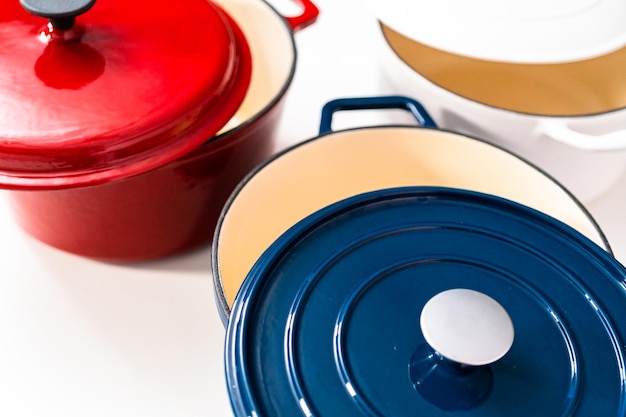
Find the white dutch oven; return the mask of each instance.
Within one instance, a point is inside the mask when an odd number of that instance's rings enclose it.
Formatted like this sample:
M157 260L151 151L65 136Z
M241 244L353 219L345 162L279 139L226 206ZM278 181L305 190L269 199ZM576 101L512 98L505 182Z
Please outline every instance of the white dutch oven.
M552 3L536 8L528 6L517 10L515 4L497 6L488 1L473 2L471 10L454 0L448 0L433 6L415 2L391 1L388 8L377 5L380 60L385 82L394 92L414 95L421 100L441 127L478 136L511 150L543 168L559 180L584 202L589 202L601 196L623 173L626 157L626 83L622 74L626 68L626 24L613 18L624 14L626 3L607 0ZM445 9L466 10L455 15L464 17L467 23L457 25L452 17L442 14ZM595 31L580 31L582 21Z

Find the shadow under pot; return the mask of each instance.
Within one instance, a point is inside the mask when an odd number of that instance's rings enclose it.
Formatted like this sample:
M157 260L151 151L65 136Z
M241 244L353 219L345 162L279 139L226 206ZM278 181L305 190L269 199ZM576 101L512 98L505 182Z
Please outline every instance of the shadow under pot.
M54 13L66 15L67 11L48 11L46 3L30 7L36 15L28 14L17 2L5 0L1 7L13 18L2 23L2 44L14 45L4 76L15 81L1 84L0 108L5 116L0 122L0 186L5 189L17 220L25 231L47 244L78 255L113 261L135 261L169 256L210 242L221 208L238 182L256 165L270 156L274 149L274 133L281 113L285 94L292 81L296 64L295 31L315 21L319 10L308 0L299 1L303 6L302 15L286 18L265 2L186 0L173 6L168 1L134 2L132 6L120 1L98 2L78 11L70 27L56 28ZM67 80L83 80L80 85L59 83L50 75L41 77L46 68ZM97 53L101 64L99 72L91 71L92 80L84 74ZM154 23L168 21L168 30L153 30ZM91 62L82 69L76 62ZM45 55L46 65L36 64ZM50 18L48 26L42 16Z
M444 187L401 187L367 192L339 201L305 217L276 239L253 266L236 297L227 330L225 353L227 387L235 416L313 415L318 416L433 416L456 415L489 416L623 416L624 405L626 291L623 286L626 270L609 253L563 222L521 204L492 195Z
M623 175L626 157L626 81L623 76L626 66L626 49L623 45L593 56L584 56L562 62L519 62L473 56L474 49L469 44L463 52L447 50L406 34L384 21L379 21L376 38L382 81L390 90L405 94L417 94L441 127L477 136L510 150L543 168L561 182L585 203L599 199ZM476 45L476 49L486 49L489 45ZM559 39L568 37L559 33Z
M289 228L312 213L340 200L365 192L394 187L413 186L440 186L481 192L505 198L536 209L569 225L609 252L609 245L597 224L581 203L558 182L538 168L508 151L476 138L436 128L431 118L417 101L403 96L387 96L332 100L323 108L320 135L284 150L253 170L231 195L220 216L212 247L212 264L216 295L223 320L227 323L235 297L251 268L265 250ZM339 110L402 108L412 114L421 126L399 125L369 127L332 131L332 116Z

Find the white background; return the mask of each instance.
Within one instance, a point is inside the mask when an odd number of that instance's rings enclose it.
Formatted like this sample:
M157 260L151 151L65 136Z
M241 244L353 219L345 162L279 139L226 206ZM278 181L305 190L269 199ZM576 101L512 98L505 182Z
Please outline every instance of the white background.
M15 225L4 200L0 200L0 260L3 271L0 276L0 416L62 416L66 417L127 416L232 416L225 383L222 357L224 332L213 297L209 247L171 259L135 265L115 265L85 259L52 249L31 238ZM375 26L362 0L316 0L322 14L316 23L295 35L299 53L297 73L286 100L286 107L278 134L278 143L281 148L317 135L321 105L333 98L388 94L380 82L373 39ZM626 208L626 176L607 196L588 207L607 236L618 259L626 260L626 227L621 214ZM384 122L386 115L365 113L338 117L335 128ZM286 14L294 10L290 0L272 0L273 4Z

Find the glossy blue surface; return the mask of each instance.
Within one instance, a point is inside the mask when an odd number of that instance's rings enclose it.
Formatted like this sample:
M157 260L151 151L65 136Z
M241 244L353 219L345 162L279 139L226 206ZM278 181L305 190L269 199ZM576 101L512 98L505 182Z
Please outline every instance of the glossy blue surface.
M422 397L433 405L444 411L455 411L470 410L478 407L484 403L489 397L493 388L493 373L490 366L469 366L453 362L443 357L426 344L418 346L409 363L409 377L416 390Z
M436 124L424 107L416 100L403 96L376 96L372 97L343 98L332 100L326 103L322 109L319 133L324 134L332 131L332 120L334 113L339 111L354 110L364 110L399 109L408 111L416 120L419 125L426 127L430 127L437 128Z
M543 214L507 200L466 191L438 188L415 187L379 191L350 198L321 210L294 226L271 246L252 269L235 302L227 334L226 371L233 408L237 416L450 416L623 416L626 411L624 355L626 296L624 268L602 249L571 228ZM416 389L416 355L425 343L419 324L421 309L432 296L451 288L472 288L496 299L508 312L515 328L515 340L508 354L487 368L491 381L477 383L478 395L470 402L460 380L453 380L443 396L431 395L446 378L435 378L429 387Z

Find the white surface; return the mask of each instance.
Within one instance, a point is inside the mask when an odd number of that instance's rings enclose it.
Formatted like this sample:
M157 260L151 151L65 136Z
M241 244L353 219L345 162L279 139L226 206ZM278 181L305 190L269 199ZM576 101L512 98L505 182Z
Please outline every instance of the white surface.
M374 38L374 45L378 46L379 67L384 67L384 88L417 97L440 127L478 137L507 149L543 168L575 194L579 200L587 202L595 200L617 182L623 173L626 159L626 145L622 137L626 123L626 113L624 109L591 116L579 117L565 117L539 116L509 111L470 100L438 86L416 72L388 47L379 31L380 36ZM557 138L552 137L547 133L555 133ZM574 99L580 99L581 90ZM572 133L571 137L567 136L568 131ZM607 152L600 149L612 149Z
M127 417L232 416L225 383L222 358L224 331L215 306L210 270L210 249L206 248L181 257L137 265L114 265L84 259L49 248L26 235L14 223L3 200L0 205L0 255L3 271L0 277L0 416ZM296 34L299 56L298 71L288 97L279 135L280 147L316 136L322 104L333 98L385 94L379 85L376 57L368 44L373 28L360 0L316 0L322 14L316 24ZM626 177L607 196L590 207L621 260L626 258L626 224L622 215L626 210L626 181ZM388 113L350 112L335 119L335 127L358 126L387 120ZM272 0L272 4L285 3L289 0Z
M471 1L455 0L422 1L416 0L370 0L372 8L384 23L408 37L433 47L457 54L495 61L531 63L565 62L596 57L611 52L624 46L626 42L626 25L621 17L626 11L626 3L621 0L477 0Z
M495 362L506 354L512 345L514 338L514 329L513 324L506 310L495 300L487 295L480 292L468 289L457 288L441 292L433 297L425 304L420 317L420 327L426 341L430 347L447 359L466 365L475 366L487 365Z

